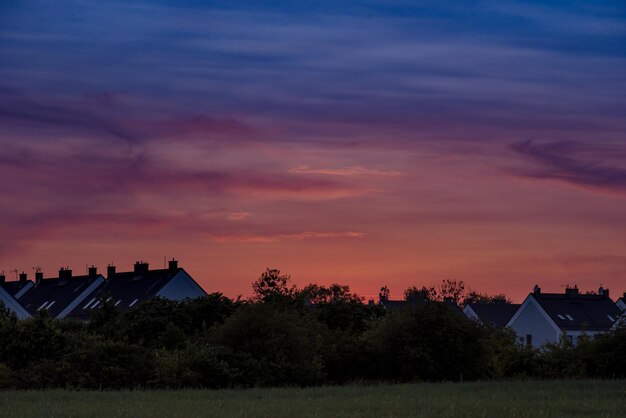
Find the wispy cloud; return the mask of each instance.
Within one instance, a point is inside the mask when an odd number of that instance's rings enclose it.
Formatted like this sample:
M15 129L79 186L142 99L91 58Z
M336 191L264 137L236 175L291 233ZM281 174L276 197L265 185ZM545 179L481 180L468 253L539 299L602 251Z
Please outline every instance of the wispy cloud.
M587 188L622 193L626 192L626 169L622 168L626 162L626 156L621 145L613 149L605 144L596 146L569 141L559 141L538 143L530 140L515 144L512 148L517 152L536 164L535 168L524 171L521 175L533 178L558 181ZM614 166L600 158L603 157L614 161L621 154L622 159L618 158L618 166Z
M254 235L245 234L233 235L216 235L211 237L216 241L221 242L263 243L270 243L287 240L295 240L299 241L304 240L337 239L358 239L365 238L365 233L353 231L329 232L322 232L306 231L304 232L278 234Z
M342 168L313 168L306 166L300 166L289 170L290 173L299 174L317 174L333 176L398 176L402 174L398 171L394 170L386 170L366 168L361 166L353 166Z

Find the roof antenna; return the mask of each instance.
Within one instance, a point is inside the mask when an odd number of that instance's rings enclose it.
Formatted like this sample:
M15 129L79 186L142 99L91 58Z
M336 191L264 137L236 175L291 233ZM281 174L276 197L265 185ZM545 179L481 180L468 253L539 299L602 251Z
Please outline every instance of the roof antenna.
M14 269L10 271L15 273L16 280L18 280L19 269L18 271L18 269Z

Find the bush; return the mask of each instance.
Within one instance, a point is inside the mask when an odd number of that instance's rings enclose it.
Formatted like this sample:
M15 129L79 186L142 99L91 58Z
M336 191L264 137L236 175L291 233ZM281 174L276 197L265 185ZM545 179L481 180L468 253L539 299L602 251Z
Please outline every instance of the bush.
M485 376L489 367L488 350L482 337L484 332L481 327L447 308L445 305L432 302L391 312L375 324L372 329L365 333L364 338L369 354L370 372L373 377L392 380L452 380L475 379Z

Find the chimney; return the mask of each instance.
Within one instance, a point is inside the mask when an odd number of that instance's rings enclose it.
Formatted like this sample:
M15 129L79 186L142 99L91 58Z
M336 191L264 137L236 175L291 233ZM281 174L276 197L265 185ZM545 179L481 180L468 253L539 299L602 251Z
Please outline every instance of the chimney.
M533 293L536 294L541 294L541 288L537 285L535 285L533 289Z
M389 299L389 290L387 286L382 286L379 293L379 303L384 303L388 301Z
M6 281L6 277L4 273L4 271L1 275L0 273L0 284L5 283Z
M149 265L147 262L141 261L137 261L134 265L134 272L137 273L147 273L149 270Z
M96 267L92 265L92 266L88 268L88 274L90 277L94 277L97 276L97 267Z
M609 298L609 289L606 289L601 286L598 290L598 295L603 296L606 298Z
M107 278L109 279L113 277L116 273L116 266L112 265L109 264L107 267Z
M36 271L35 274L35 283L38 285L42 281L44 276L42 271Z
M565 290L565 294L568 296L577 296L579 293L577 286L571 287L567 286Z
M173 259L169 261L169 266L168 266L170 271L174 271L178 269L178 261L174 259Z
M70 280L72 277L72 270L66 267L63 267L59 269L59 279L66 280Z
M26 282L28 280L27 273L23 272L19 274L19 281L22 282Z

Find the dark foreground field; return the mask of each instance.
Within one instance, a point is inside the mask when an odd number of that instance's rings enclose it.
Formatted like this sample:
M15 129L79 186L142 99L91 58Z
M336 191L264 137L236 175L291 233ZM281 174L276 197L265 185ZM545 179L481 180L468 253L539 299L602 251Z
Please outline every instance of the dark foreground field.
M0 393L0 417L92 417L115 416L150 417L158 416L171 417L213 416L218 417L317 417L321 416L336 417L348 416L371 417L400 416L446 417L624 417L626 401L626 381L528 381L524 382L510 382L425 384L329 387L301 389L265 389L208 391L204 390L159 391L87 392L73 392L60 390L25 392L8 391Z

